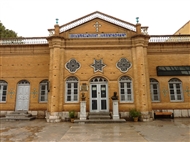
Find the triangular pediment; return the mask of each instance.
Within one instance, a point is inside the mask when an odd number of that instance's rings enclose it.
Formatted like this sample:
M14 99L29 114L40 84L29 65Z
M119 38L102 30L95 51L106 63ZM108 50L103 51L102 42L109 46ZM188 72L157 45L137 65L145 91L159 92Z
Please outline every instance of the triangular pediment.
M130 23L116 18L100 12L98 11L92 13L75 20L61 26L60 27L60 33L65 32L74 28L78 27L95 19L99 19L107 22L112 24L123 28L131 31L136 32L136 28L135 25Z

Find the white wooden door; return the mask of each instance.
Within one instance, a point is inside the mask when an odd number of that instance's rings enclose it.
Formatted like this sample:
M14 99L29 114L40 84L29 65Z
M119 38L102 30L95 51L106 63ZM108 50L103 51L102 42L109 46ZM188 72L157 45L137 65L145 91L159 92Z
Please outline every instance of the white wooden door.
M18 85L17 90L17 95L16 106L16 110L28 110L29 108L29 103L30 89L30 85Z
M108 103L107 99L108 101L107 88L107 84L91 84L91 95L90 102L91 106L90 108L91 112L107 112L108 110Z

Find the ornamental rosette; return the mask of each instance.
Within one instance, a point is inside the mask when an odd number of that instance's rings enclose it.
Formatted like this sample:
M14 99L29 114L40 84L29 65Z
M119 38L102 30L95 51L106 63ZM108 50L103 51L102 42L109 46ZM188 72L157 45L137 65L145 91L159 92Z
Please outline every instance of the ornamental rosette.
M77 60L73 59L69 60L65 65L66 69L71 73L75 73L81 66L79 62Z
M116 64L116 66L121 72L125 73L126 72L131 68L132 64L125 58L121 58Z
M94 72L101 71L99 72L103 72L103 68L107 65L104 64L102 59L98 60L94 59L94 63L90 66L94 68Z

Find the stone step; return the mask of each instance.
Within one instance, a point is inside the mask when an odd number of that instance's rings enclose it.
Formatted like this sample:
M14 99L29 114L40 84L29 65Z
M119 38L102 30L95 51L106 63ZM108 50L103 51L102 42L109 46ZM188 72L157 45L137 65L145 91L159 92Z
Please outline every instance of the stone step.
M91 119L111 119L111 116L109 115L89 115L88 118Z
M23 120L32 120L36 118L32 116L33 117L23 117L25 118L19 117L12 117L8 118L4 117L0 118L0 120L10 121Z
M22 110L18 110L11 113L12 114L28 114L28 111Z
M124 119L116 119L118 120L110 119L92 119L82 120L76 119L75 118L74 123L124 123L127 121Z
M9 117L9 118L12 117L31 117L33 115L31 114L16 114L10 113L12 114L8 114L7 113L6 118Z
M6 115L6 117L0 119L1 120L11 121L18 120L32 120L36 118L31 115L33 114L30 114L26 111L16 111L14 112L13 112L9 114Z
M108 112L91 112L88 114L88 118L91 119L111 119L110 113Z
M110 112L89 112L88 115L110 115Z

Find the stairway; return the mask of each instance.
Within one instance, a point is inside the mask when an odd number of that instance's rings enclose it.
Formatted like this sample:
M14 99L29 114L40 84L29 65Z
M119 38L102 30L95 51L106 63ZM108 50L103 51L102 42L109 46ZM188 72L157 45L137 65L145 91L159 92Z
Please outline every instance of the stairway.
M88 117L89 120L94 120L99 119L97 120L104 119L111 119L111 114L108 112L89 112Z
M126 120L124 119L113 120L111 116L110 112L89 112L86 120L74 120L75 123L119 123L126 122Z
M9 114L6 114L6 117L0 119L3 120L9 121L18 120L32 120L36 118L31 115L33 114L30 114L26 111L16 111Z

